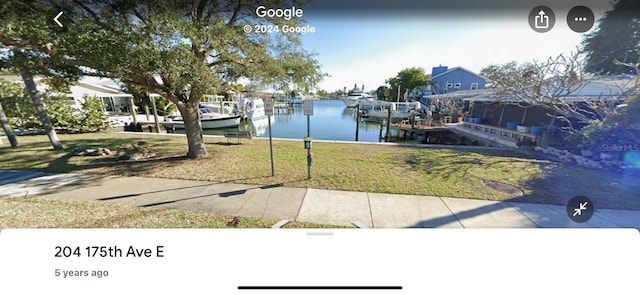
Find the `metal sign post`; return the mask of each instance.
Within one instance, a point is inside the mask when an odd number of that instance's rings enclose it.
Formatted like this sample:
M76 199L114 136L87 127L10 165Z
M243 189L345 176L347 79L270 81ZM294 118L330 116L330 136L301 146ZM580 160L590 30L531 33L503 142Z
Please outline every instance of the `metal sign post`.
M269 138L270 153L271 169L271 176L274 176L274 167L273 150L272 143L271 120L271 116L273 115L274 111L274 105L272 100L266 100L265 103L265 115L267 115L268 122Z
M308 180L309 178L310 180L311 176L310 170L312 162L311 146L310 125L310 116L313 115L313 100L304 100L303 103L303 114L307 116L307 136L305 139L305 147L307 150L307 160L308 176Z
M360 111L359 102L356 106L356 128L355 137L355 141L358 141L359 133L360 114Z

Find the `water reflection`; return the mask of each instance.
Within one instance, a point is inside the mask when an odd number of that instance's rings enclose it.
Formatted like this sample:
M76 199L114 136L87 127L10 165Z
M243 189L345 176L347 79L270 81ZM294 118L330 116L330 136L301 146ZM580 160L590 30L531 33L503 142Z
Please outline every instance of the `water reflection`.
M259 120L255 120L251 121L247 125L248 128L250 128L252 134L257 137L264 137L269 135L268 132L269 121L266 117ZM271 116L270 118L272 129L275 124L275 117Z
M342 112L342 116L344 117L348 117L355 118L355 108L349 108L345 107Z

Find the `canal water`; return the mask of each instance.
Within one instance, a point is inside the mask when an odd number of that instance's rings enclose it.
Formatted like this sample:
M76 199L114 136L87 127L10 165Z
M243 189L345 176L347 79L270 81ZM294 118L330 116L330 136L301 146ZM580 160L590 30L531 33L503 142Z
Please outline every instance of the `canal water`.
M314 105L313 114L310 118L310 134L313 139L325 140L355 141L356 129L356 117L354 108L347 108L342 100L314 100ZM302 105L294 105L292 111L284 112L285 111L276 112L272 118L271 130L273 138L279 138L302 139L307 135L307 117L303 114ZM241 125L235 128L223 129L212 129L202 130L205 135L223 135L224 130L250 130L255 137L269 137L268 128L268 121L265 119L257 122L242 122ZM358 137L359 141L375 142L379 142L380 127L380 123L369 122L361 121L359 125L359 132Z

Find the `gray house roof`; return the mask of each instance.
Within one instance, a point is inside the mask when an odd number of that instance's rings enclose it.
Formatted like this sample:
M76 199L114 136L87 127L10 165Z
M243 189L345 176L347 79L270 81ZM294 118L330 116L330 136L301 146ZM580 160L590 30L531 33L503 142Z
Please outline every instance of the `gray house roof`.
M489 79L474 72L462 67L453 67L455 68L448 69L448 70L444 72L431 77L432 80L457 70L461 70L485 80L485 82L489 82L490 81Z
M443 94L436 94L425 96L425 98L432 99L432 98L443 99L461 99L465 101L493 101L498 99L494 96L493 96L490 90L486 89L480 89L478 90L461 90Z
M568 93L562 94L563 90L555 93L556 97L560 97L567 102L607 100L619 100L625 98L626 93L629 89L623 85L631 80L626 81L613 77L594 77ZM426 98L451 99L457 98L466 101L517 101L516 97L510 97L507 95L500 97L495 96L491 89L480 89L478 90L464 90L452 92L444 94L438 94L426 96Z

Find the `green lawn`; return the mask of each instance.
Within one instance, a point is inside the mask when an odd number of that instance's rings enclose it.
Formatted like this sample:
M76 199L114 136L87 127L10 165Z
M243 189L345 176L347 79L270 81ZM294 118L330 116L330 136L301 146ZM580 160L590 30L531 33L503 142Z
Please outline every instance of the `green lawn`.
M569 166L524 156L518 152L480 149L472 150L421 148L384 145L329 143L315 142L313 148L312 178L307 181L306 152L301 141L274 141L275 177L271 177L268 140L253 139L252 143L230 144L223 138L205 138L210 157L203 159L186 159L186 138L182 136L155 136L144 134L98 133L76 135L59 135L65 146L65 151L53 151L45 136L28 136L19 138L20 148L12 149L5 144L0 149L0 166L6 169L29 169L56 172L95 173L227 182L264 185L281 184L285 186L390 193L497 200L509 200L563 204L574 195L586 195L596 199L602 208L640 209L640 184L636 176L627 176ZM157 155L155 159L136 162L115 162L112 157L66 157L77 146L104 147L115 151L122 143L134 143L138 141L149 141ZM493 189L487 185L488 181L514 186L523 192L523 196L516 196Z
M229 228L225 223L229 217L209 214L195 213L187 211L162 209L149 209L88 202L79 202L60 200L50 200L39 198L5 197L0 196L0 229L7 228ZM273 220L248 217L238 217L238 221L235 227L242 228L269 228L279 221ZM285 228L307 228L330 227L322 225L297 222L286 223Z

